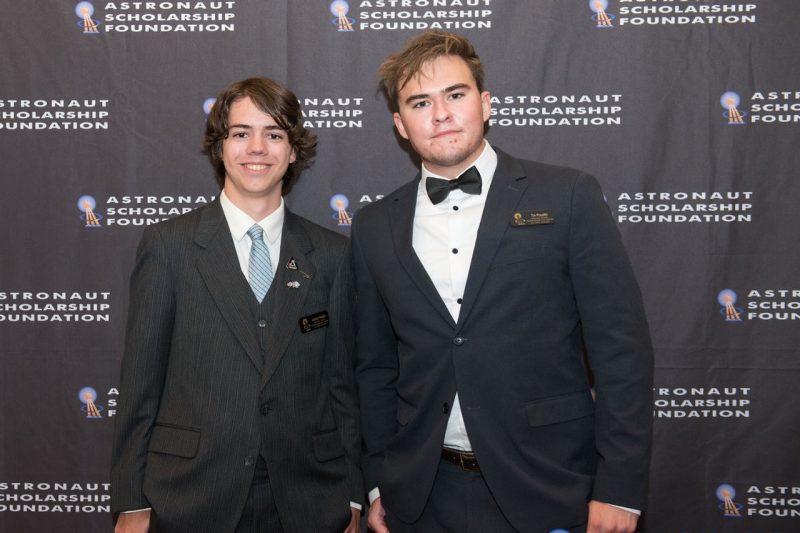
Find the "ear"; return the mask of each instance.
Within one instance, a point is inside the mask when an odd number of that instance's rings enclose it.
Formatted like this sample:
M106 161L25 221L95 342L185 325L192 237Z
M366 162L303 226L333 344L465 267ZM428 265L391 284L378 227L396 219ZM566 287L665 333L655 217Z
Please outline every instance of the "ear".
M489 91L485 91L481 93L481 102L483 118L484 122L488 121L491 115L491 97Z
M291 164L295 162L296 160L296 152L294 148L292 148L289 160L289 164Z
M397 129L399 133L404 139L408 140L408 136L405 129L401 116L399 112L395 112L393 115L394 124Z

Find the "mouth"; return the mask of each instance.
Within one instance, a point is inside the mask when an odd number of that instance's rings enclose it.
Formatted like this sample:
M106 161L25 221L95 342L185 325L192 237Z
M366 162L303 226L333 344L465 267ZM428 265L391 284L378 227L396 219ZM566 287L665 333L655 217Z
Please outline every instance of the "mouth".
M458 134L458 131L454 130L447 130L435 134L433 138L435 139L439 139L451 136Z
M269 165L263 164L258 164L246 163L242 165L248 170L252 171L257 172L265 170L268 166Z

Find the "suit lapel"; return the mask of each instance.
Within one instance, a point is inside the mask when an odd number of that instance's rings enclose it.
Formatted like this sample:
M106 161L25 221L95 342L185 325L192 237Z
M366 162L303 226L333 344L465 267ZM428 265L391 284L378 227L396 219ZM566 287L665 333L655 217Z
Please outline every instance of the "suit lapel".
M397 257L399 262L428 301L451 326L455 328L455 323L449 311L439 295L435 286L413 248L412 241L414 215L416 206L416 199L420 175L418 174L415 180L397 191L391 202L389 210L391 231Z
M498 163L486 201L478 231L458 322L459 328L463 325L472 309L495 256L504 233L508 230L510 218L528 184L522 166L515 160L495 147L498 157Z
M241 270L230 232L218 199L203 211L195 236L195 243L203 249L196 262L196 266L204 281L223 318L254 364L261 371L262 365L259 344L253 329L249 301L253 297L249 286Z
M311 284L315 281L316 268L307 255L313 250L313 244L309 236L299 222L299 218L286 208L280 255L274 280L266 298L272 298L271 307L272 317L270 329L267 333L266 350L266 357L262 379L262 386L268 382L286 352L289 342L299 327L298 321ZM288 264L293 258L296 269L289 268Z

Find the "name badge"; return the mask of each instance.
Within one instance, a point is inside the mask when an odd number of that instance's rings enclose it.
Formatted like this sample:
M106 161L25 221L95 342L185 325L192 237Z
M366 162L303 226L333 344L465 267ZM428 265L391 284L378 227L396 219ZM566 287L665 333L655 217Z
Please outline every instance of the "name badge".
M327 311L323 311L301 318L299 321L300 328L302 333L308 333L314 330L328 326L330 321L329 316Z
M554 224L555 221L550 210L542 210L542 211L522 212L517 212L513 213L511 221L511 226L522 226L545 225Z

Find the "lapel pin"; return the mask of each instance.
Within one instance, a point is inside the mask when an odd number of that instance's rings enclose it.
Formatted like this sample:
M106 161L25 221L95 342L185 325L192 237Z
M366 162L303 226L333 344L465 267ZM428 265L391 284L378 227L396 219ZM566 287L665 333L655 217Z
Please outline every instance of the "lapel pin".
M292 257L290 257L290 258L286 265L286 268L292 270L298 270L299 272L304 278L309 279L311 278L311 275L298 268L296 260Z
M290 281L286 283L286 286L290 288L296 289L300 287L300 283L297 281Z

